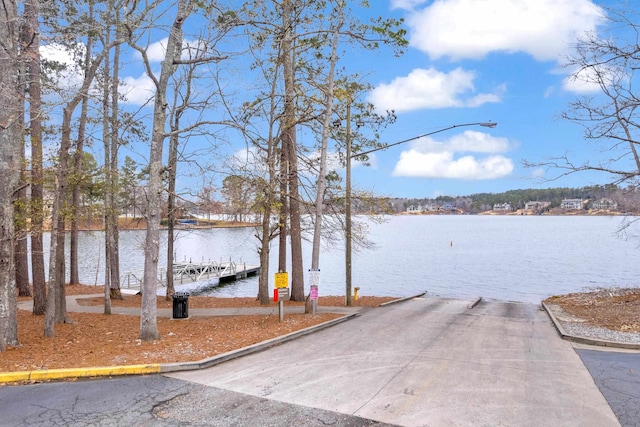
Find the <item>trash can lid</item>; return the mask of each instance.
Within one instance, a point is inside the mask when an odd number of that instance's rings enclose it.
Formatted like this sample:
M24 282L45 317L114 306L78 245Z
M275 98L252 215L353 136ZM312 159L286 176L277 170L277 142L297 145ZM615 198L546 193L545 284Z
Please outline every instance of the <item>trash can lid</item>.
M189 297L190 295L190 293L188 292L175 292L173 295L173 297Z

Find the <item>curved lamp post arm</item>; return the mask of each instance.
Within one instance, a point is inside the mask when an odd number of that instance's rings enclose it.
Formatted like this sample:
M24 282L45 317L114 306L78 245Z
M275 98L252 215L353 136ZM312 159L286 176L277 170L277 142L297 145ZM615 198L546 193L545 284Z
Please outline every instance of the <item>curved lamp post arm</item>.
M349 157L350 159L371 153L377 151L382 150L401 144L422 138L428 136L460 127L473 126L481 126L485 127L494 128L498 125L494 122L478 122L474 123L458 124L454 125L431 132L423 134L417 136L393 143L372 149L366 151L353 154Z
M352 250L351 245L352 236L351 223L351 159L360 156L381 150L424 137L456 128L468 126L480 126L492 128L496 127L498 123L490 122L480 122L474 123L458 124L420 135L400 141L355 154L351 154L351 129L349 124L350 116L350 111L348 105L347 114L346 167L346 184L345 207L345 230L346 234L345 239L346 243L345 252L346 288L346 305L351 307L352 303L351 290L352 292L352 265L351 254ZM334 126L337 122L339 126L339 121L334 123Z

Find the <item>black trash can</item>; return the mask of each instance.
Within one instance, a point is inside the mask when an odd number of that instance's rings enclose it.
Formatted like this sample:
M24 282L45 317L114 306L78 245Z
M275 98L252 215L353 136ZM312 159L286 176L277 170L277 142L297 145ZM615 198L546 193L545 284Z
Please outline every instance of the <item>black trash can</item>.
M185 292L177 292L173 294L173 319L181 319L188 318L188 301L189 293Z

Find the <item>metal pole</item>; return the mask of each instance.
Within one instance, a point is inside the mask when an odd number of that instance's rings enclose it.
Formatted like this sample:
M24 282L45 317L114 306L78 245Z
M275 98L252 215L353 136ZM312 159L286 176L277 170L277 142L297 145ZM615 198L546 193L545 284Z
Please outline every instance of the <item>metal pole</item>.
M350 101L346 107L346 186L345 209L345 223L346 233L345 252L346 288L346 305L351 307L352 303L351 293L352 285L352 244L351 201L351 114Z
M421 138L460 127L475 126L479 126L493 128L498 124L494 122L481 122L458 124L389 144L354 154L352 154L351 137L351 104L347 101L346 110L346 184L345 207L345 226L346 230L345 243L346 295L346 306L352 306L352 251L351 192L351 158L357 157L375 152Z

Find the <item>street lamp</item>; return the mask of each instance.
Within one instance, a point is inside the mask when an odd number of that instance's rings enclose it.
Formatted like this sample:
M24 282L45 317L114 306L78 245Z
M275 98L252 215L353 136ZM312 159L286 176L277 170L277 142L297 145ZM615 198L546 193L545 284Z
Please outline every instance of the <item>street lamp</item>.
M393 143L384 145L376 148L354 154L351 154L351 139L350 116L350 109L347 107L346 140L346 185L345 208L345 224L346 240L345 244L346 290L346 306L352 306L352 298L351 294L352 288L352 249L351 244L352 240L351 215L351 159L382 150L431 135L450 130L455 128L471 126L478 126L494 128L498 125L494 122L482 122L459 124L454 125ZM362 124L358 121L357 125L358 127Z

